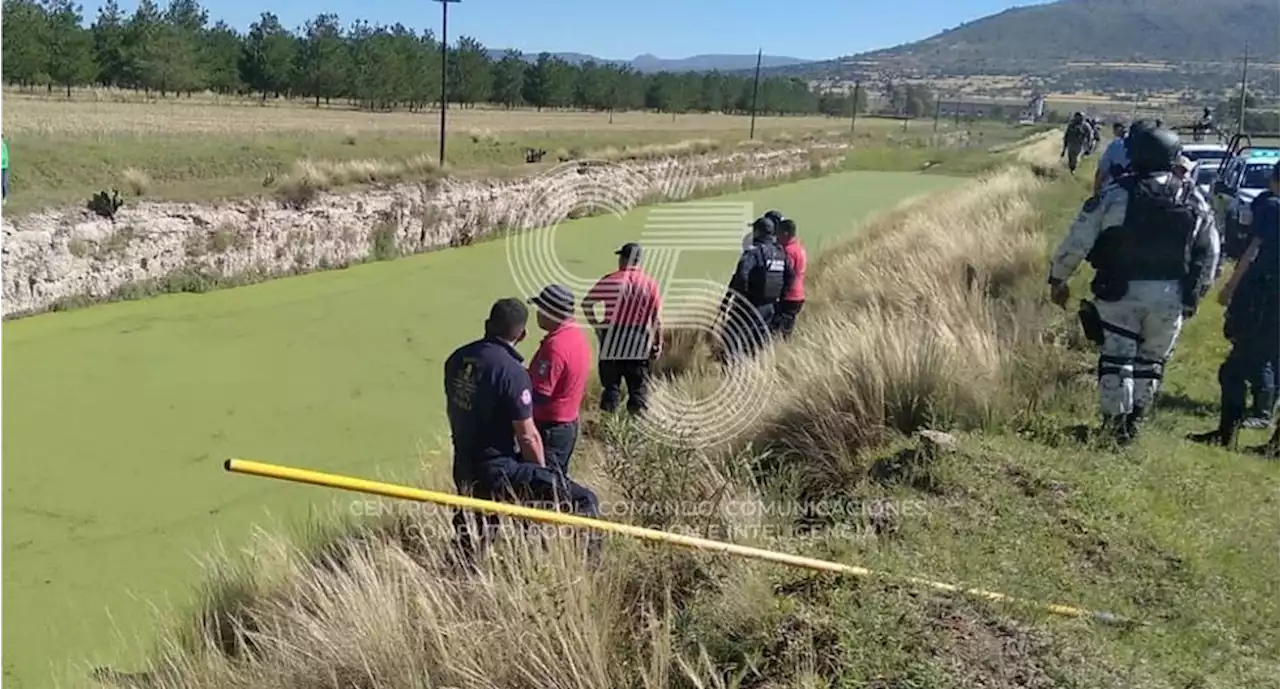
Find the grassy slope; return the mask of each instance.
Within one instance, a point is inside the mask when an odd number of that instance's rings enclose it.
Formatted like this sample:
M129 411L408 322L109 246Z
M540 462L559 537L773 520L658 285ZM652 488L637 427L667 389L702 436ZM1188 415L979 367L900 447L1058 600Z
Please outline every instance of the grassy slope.
M946 616L959 614L963 644L979 646L956 651L969 672L1002 686L1104 686L1201 687L1280 686L1280 602L1274 594L1275 534L1280 533L1280 464L1190 444L1182 436L1214 426L1217 406L1216 367L1227 349L1221 339L1221 308L1209 303L1183 332L1155 416L1138 448L1121 453L1068 439L1072 425L1094 422L1096 392L1087 370L1096 363L1091 352L1069 353L1064 369L1084 372L1055 386L1053 369L1044 370L1044 403L999 432L963 434L960 453L930 469L940 493L865 483L852 491L858 500L894 499L916 508L889 537L833 551L843 559L898 572L912 572L1035 599L1112 611L1150 624L1136 631L1120 631L968 603L930 610L931 605L885 603L898 620L884 626L858 615L850 615L851 636L877 629L897 646L918 633L957 642ZM920 686L966 686L964 671L948 679L933 663L920 670L921 650L910 649L881 662L901 679L921 672ZM1083 194L1068 181L1041 198L1049 228L1065 228ZM1064 315L1046 324L1053 333L1075 330L1074 319ZM1244 444L1265 442L1267 433L1248 432ZM1076 279L1075 293L1084 297L1088 281Z
M341 575L322 568L296 570L302 587L277 591L289 605L279 608L259 599L268 661L242 666L196 659L183 686L328 687L338 675L364 686L433 686L440 682L479 687L628 685L744 687L821 686L930 689L970 687L1273 687L1280 676L1280 613L1274 593L1274 538L1280 527L1278 464L1183 444L1181 434L1211 422L1220 315L1211 305L1190 324L1170 370L1164 403L1139 446L1123 453L1066 440L1065 426L1093 418L1092 354L1079 346L1073 321L1039 302L1042 258L1023 264L1026 235L974 222L942 206L965 242L991 241L992 258L971 252L950 255L962 266L975 259L1024 278L1012 301L1022 333L971 332L986 312L932 315L959 340L927 342L934 326L912 310L907 321L867 305L866 297L896 298L891 288L860 280L880 269L931 288L947 284L949 269L937 276L908 271L914 256L937 250L914 239L897 245L903 265L868 265L875 242L849 248L816 291L806 334L783 355L797 378L778 398L818 412L801 423L776 409L761 436L795 472L756 485L740 475L746 456L705 463L700 453L667 453L614 437L611 448L587 442L583 453L608 497L690 500L729 489L733 498L846 500L871 509L837 517L836 524L853 530L823 538L774 540L746 530L742 539L793 551L987 587L1033 598L1108 609L1148 623L1134 631L1099 627L1014 608L943 599L904 587L652 549L612 551L615 567L569 576L537 565L476 587L450 584L449 577L395 564L396 548L349 560ZM959 453L928 461L901 439L882 444L855 433L862 418L910 428L921 411L907 393L930 390L936 421L961 427ZM1063 180L1019 200L1016 193L993 205L993 213L1025 222L1026 202L1035 201L1032 224L1058 236L1079 205L1083 186ZM662 606L663 589L678 603L636 629L624 617ZM825 320L851 308L875 333ZM575 665L542 662L567 648L584 654ZM1013 383L1011 390L991 389L992 380ZM1044 255L1033 236L1030 256ZM806 441L812 452L788 454ZM1001 351L1001 337L1020 346ZM878 226L892 236L892 219ZM408 592L393 588L403 575ZM637 475L634 463L656 473Z
M218 473L222 457L233 454L369 475L403 469L441 440L438 367L449 350L474 332L489 301L512 290L501 241L386 263L201 295L179 295L27 319L4 326L5 376L5 580L6 680L37 687L48 674L47 664L71 657L116 658L121 644L112 642L111 619L130 640L148 616L143 601L181 593L195 570L189 556L207 550L220 531L236 541L267 512L292 515L326 496L303 489L226 477ZM853 173L730 197L784 209L798 219L811 247L846 229L855 218L905 195L955 184L936 176ZM608 268L616 244L638 236L642 211L623 219L597 218L571 223L560 230L556 247L568 266L588 276ZM691 256L679 274L722 279L732 255L704 253Z

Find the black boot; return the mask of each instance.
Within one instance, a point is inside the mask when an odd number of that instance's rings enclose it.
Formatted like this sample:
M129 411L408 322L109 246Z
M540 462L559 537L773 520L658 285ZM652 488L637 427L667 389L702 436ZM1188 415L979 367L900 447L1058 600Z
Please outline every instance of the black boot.
M1145 418L1146 411L1144 407L1135 406L1132 412L1128 414L1125 420L1125 428L1131 442L1137 438L1141 426Z
M1122 447L1131 444L1133 437L1129 429L1129 414L1123 414L1105 418L1102 424L1101 431L1102 438L1110 438L1114 440L1116 444Z
M1234 447L1237 432L1240 426L1241 420L1237 415L1223 415L1220 421L1219 428L1208 432L1188 435L1187 439L1193 442L1229 448Z
M1272 459L1280 459L1280 427L1278 427L1268 442L1262 445L1248 448L1249 452L1263 456Z
M1188 434L1185 438L1189 441L1201 444L1216 446L1225 446L1220 428L1215 430L1199 433Z

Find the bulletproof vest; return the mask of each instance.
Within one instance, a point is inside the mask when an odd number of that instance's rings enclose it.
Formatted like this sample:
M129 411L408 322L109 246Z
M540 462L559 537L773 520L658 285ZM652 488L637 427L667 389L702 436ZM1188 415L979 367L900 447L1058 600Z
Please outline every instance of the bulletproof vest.
M786 263L785 251L774 242L757 243L752 249L758 253L756 265L748 275L747 299L754 305L758 306L775 302L782 296L784 285L784 275Z
M1189 274L1190 249L1197 225L1197 217L1191 196L1184 187L1175 180L1164 182L1151 177L1124 177L1116 182L1129 193L1125 216L1121 226L1105 228L1093 253L1093 262L1101 278L1108 278L1117 283L1138 280L1183 281Z
M1070 125L1068 129L1068 142L1074 144L1082 144L1089 138L1091 138L1092 134L1085 124L1078 124Z

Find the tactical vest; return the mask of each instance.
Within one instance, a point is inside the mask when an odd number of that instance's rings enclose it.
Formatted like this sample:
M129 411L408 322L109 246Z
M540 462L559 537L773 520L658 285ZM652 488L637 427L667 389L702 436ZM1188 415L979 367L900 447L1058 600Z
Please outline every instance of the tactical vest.
M782 296L786 263L785 251L775 243L760 243L752 249L758 253L756 265L748 276L747 298L753 305L758 306L774 303Z
M1123 296L1130 281L1184 281L1189 275L1190 250L1197 226L1197 217L1191 196L1183 186L1173 179L1163 182L1153 177L1124 177L1116 181L1128 194L1125 216L1121 225L1104 229L1089 258L1097 272L1094 282L1094 292L1101 300L1112 301Z
M1070 145L1077 146L1083 145L1088 139L1092 137L1092 131L1083 124L1069 125L1068 131L1067 140Z

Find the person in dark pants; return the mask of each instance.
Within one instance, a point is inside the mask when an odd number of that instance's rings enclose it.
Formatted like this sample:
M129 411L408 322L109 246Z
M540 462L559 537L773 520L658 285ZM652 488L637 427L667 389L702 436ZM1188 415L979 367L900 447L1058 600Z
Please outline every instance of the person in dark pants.
M1239 427L1264 428L1268 426L1276 395L1276 360L1280 355L1280 200L1275 199L1275 189L1280 187L1280 163L1273 169L1271 198L1254 203L1253 239L1219 298L1228 304L1223 333L1234 345L1219 371L1222 399L1219 429L1189 436L1192 441L1232 446ZM1251 413L1246 407L1247 388L1252 382L1254 389L1254 404Z
M1074 175L1082 153L1088 141L1092 138L1093 134L1091 129L1084 120L1084 114L1080 112L1075 112L1064 134L1062 150L1060 157L1067 157L1069 171Z
M533 419L532 383L515 346L525 338L528 312L522 300L508 298L495 302L485 323L485 336L454 351L444 364L444 389L453 450L453 476L458 493L488 500L511 501L567 508L586 516L598 515L598 500L593 492L546 467L543 442ZM473 554L477 539L483 546L497 526L497 519L460 511L453 516L459 547L468 558Z
M1251 262L1275 268L1280 261L1280 162L1273 167L1269 188L1257 196L1251 204L1253 236L1258 241L1258 247ZM1247 428L1266 428L1271 424L1280 385L1280 347L1257 371L1251 383L1253 398L1253 410L1243 425Z
M537 318L539 327L547 333L529 364L529 373L533 386L533 418L542 438L547 465L567 477L569 473L569 465L579 432L579 413L590 374L591 360L591 347L582 329L573 317L574 299L572 292L562 285L554 284L543 289L540 294L530 300L538 309Z
M1280 162L1273 167L1269 188L1257 196L1251 204L1251 223L1250 242L1231 277L1219 295L1219 301L1225 305L1230 303L1239 285L1254 277L1257 270L1274 270L1280 261ZM1246 428L1261 429L1269 427L1272 419L1280 376L1280 350L1262 359L1249 377L1249 385L1253 399L1251 410L1242 425Z
M1267 271L1257 270L1248 284L1242 284L1227 310L1224 334L1232 343L1232 348L1219 370L1219 380L1221 387L1221 409L1219 427L1212 431L1187 436L1195 442L1233 447L1238 430L1246 419L1248 383L1260 369L1268 368L1280 345L1280 283L1277 279L1277 270L1273 268Z
M785 339L790 337L795 327L798 316L804 306L805 296L804 280L807 269L807 253L803 245L797 237L797 229L794 220L784 217L778 227L778 242L784 251L794 271L794 278L789 288L784 292L777 305L771 329Z
M583 300L582 307L587 322L597 334L600 344L598 370L603 388L599 409L606 412L615 412L623 399L622 384L626 384L628 413L641 413L647 405L651 363L660 356L662 344L661 303L660 290L656 281L641 270L641 247L635 243L626 243L615 253L618 257L618 269L604 277L594 285ZM603 319L596 312L596 306L604 303Z
M740 257L720 309L726 321L722 338L726 360L731 362L752 356L767 344L777 302L794 282L794 270L785 252L777 243L777 225L772 218L764 216L753 222L753 245Z

